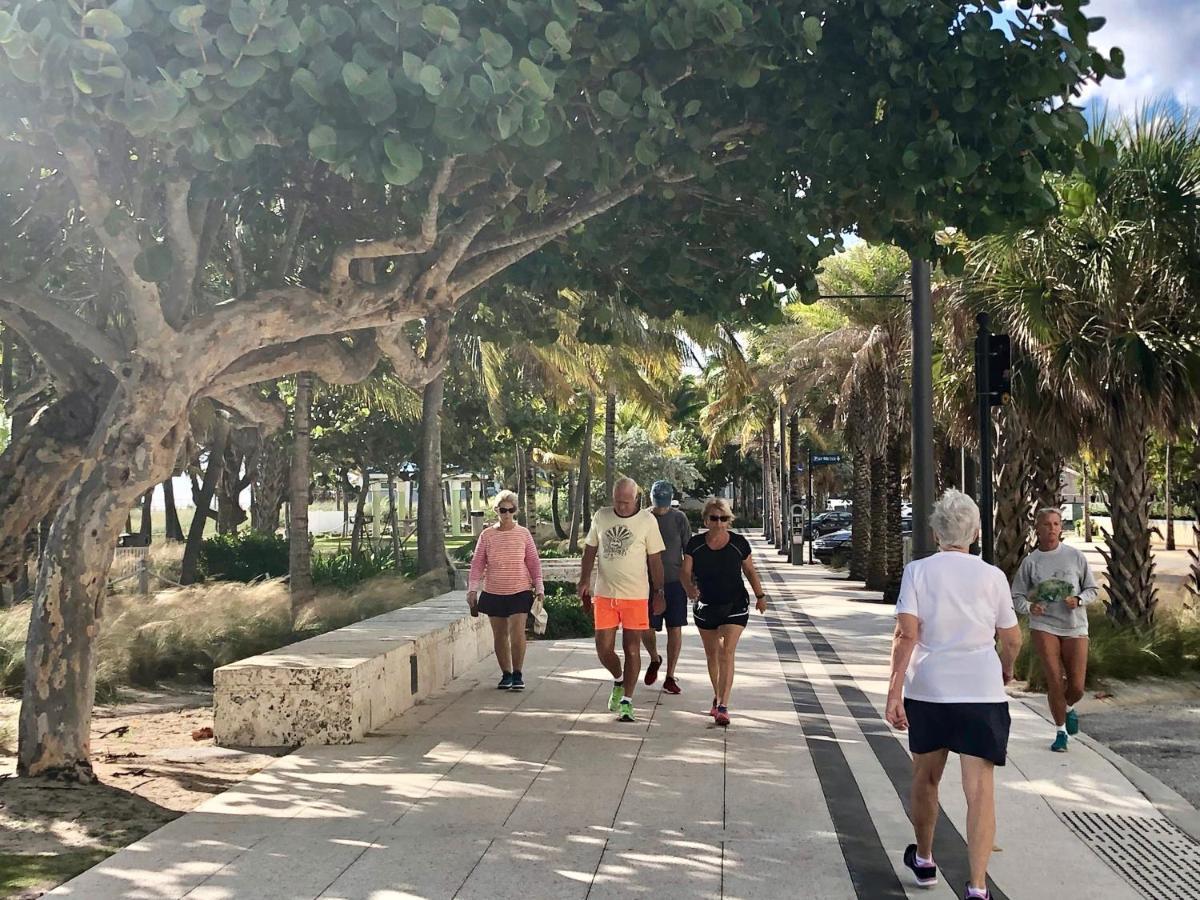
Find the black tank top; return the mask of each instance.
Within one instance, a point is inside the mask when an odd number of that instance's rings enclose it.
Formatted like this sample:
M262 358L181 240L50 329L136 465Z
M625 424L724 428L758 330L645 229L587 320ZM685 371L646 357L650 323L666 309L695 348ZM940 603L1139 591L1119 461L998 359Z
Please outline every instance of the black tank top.
M717 606L742 604L749 600L742 574L742 562L752 554L748 541L738 533L730 532L729 541L722 549L714 550L708 547L704 534L694 536L689 542L684 553L692 558L693 577L706 604Z

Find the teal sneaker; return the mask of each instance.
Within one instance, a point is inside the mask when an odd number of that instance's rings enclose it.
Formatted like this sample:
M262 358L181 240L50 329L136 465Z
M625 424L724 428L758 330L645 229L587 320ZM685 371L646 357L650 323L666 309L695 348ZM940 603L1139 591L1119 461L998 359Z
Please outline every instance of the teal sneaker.
M1071 709L1066 713L1065 726L1068 735L1076 735L1079 730L1079 717L1075 710Z
M627 698L622 698L619 702L619 721L624 722L634 722L635 718L633 706L631 700Z
M611 712L617 712L621 701L624 697L624 692L623 685L617 685L613 687L608 703L608 707Z
M1068 734L1064 731L1059 731L1053 743L1050 748L1052 752L1067 752L1068 746Z

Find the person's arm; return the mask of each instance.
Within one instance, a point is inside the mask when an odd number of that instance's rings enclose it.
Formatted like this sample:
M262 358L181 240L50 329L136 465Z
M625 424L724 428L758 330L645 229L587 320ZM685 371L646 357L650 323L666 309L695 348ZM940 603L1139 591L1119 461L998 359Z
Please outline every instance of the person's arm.
M891 654L891 667L885 716L888 722L894 727L902 731L907 730L908 724L903 702L903 689L905 678L919 635L919 621L916 615L901 612L897 614Z
M1044 606L1039 603L1030 604L1027 596L1032 589L1032 565L1031 558L1027 557L1019 566L1012 583L1011 594L1013 608L1017 614L1037 616L1043 614Z
M488 531L484 530L478 538L473 556L468 578L468 586L467 603L473 610L476 606L479 586L483 579L486 567L487 549L487 537Z
M1081 552L1080 561L1082 569L1079 579L1081 587L1079 595L1073 598L1067 598L1066 602L1069 608L1085 605L1095 601L1099 595L1099 588L1091 568L1085 556Z
M767 608L766 594L762 586L757 572L755 568L752 556L747 556L742 563L742 569L745 576L750 583L756 599L756 608L759 613L765 613Z
M591 608L591 587L592 571L598 550L597 545L586 544L584 550L581 567L581 576L576 588L582 605L586 608Z
M525 547L525 564L530 577L534 592L537 597L544 597L545 592L540 558L531 533L527 531Z
M999 653L1002 665L1003 678L1006 685L1014 678L1014 664L1021 648L1023 638L1020 627L1016 625L1009 627L998 627L996 632L999 642Z
M685 552L681 566L681 582L689 599L694 601L699 598L700 594L698 587L695 582L694 578L693 557Z
M662 552L649 554L648 558L651 586L651 610L656 615L661 615L665 613L666 605L664 582L665 575L662 560Z

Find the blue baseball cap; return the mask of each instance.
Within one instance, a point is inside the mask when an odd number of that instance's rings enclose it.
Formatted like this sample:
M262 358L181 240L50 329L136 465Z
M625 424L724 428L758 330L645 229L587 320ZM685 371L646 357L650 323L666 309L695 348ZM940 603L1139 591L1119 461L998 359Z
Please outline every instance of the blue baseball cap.
M653 483L650 493L654 505L658 507L669 507L673 498L675 490L673 485L669 481L659 480Z

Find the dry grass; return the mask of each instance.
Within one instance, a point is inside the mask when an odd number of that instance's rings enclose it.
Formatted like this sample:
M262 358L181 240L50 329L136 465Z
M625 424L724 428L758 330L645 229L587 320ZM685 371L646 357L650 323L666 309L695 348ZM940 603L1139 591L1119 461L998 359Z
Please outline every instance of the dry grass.
M410 579L388 574L367 581L351 591L322 590L292 628L288 588L281 578L253 583L216 582L157 592L149 596L121 593L108 597L97 646L97 694L107 699L124 684L147 686L174 680L211 682L211 673L216 667L429 598L447 589L441 575ZM28 603L0 612L0 690L11 692L21 689L24 665L24 644L30 612Z

